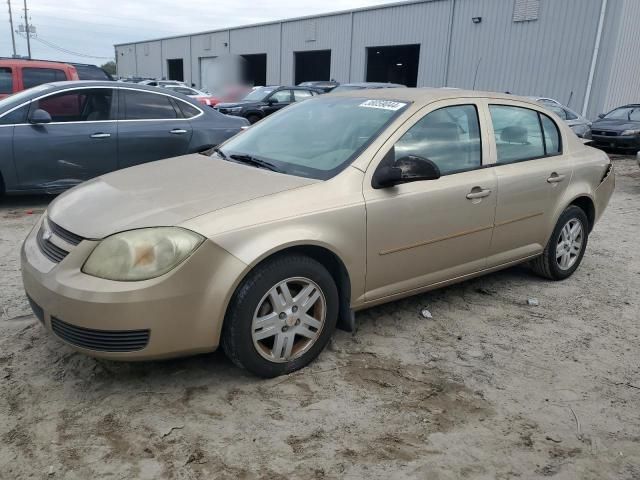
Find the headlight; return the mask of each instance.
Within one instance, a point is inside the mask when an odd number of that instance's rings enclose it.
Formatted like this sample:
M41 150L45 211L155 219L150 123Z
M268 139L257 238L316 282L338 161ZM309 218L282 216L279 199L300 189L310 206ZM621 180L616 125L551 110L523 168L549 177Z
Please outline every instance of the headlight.
M243 107L235 107L227 109L228 112L233 113L237 113L241 111Z
M89 256L82 269L86 274L106 279L120 281L136 281L150 279L164 274L170 271L182 262L204 241L204 237L192 231L176 227L156 227L127 231L113 235L102 240Z
M621 133L622 136L638 135L640 134L640 130L634 129L636 130L626 130Z

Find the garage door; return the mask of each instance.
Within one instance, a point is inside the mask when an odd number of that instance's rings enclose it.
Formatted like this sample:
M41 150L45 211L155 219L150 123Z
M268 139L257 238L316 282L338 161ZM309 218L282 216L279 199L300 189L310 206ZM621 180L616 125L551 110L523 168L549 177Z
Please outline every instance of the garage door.
M200 88L206 90L213 91L218 82L216 80L217 76L216 74L217 66L216 57L207 57L205 58L200 58Z

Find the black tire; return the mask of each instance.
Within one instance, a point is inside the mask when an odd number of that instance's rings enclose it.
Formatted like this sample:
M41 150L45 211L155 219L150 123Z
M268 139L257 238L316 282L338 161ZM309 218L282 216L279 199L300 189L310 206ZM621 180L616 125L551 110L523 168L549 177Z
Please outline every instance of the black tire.
M225 354L238 366L247 370L260 377L270 378L293 372L304 367L317 357L327 344L335 328L338 316L339 302L338 290L332 276L322 264L307 256L296 254L274 257L258 265L241 283L231 299L224 321L221 343ZM314 344L302 355L288 362L279 363L267 360L257 350L252 337L252 323L254 314L265 294L273 287L284 280L294 277L304 277L312 281L320 288L326 301L326 312L324 325Z
M246 117L250 124L254 124L260 120L262 119L262 117L256 114L250 114Z
M579 266L584 255L587 245L589 233L589 222L586 214L579 206L571 205L565 209L560 216L543 254L530 262L530 266L535 273L545 278L553 280L563 280L571 276ZM582 242L581 249L572 266L565 269L561 268L556 256L556 251L563 227L572 220L576 220L581 223L582 233Z

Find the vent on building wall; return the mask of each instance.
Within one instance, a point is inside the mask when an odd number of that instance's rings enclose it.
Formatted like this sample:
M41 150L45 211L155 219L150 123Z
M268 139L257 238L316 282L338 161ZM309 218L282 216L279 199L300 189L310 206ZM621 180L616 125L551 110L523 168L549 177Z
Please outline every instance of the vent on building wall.
M539 8L540 0L515 0L514 4L513 21L516 22L534 21L538 19Z
M148 44L144 44L144 55L147 56L149 55L150 49L150 45Z
M311 42L316 41L316 22L314 21L307 21L304 27L305 31L305 41L307 42Z
M203 49L206 50L211 50L212 44L212 36L210 35L208 35L204 37L204 42Z

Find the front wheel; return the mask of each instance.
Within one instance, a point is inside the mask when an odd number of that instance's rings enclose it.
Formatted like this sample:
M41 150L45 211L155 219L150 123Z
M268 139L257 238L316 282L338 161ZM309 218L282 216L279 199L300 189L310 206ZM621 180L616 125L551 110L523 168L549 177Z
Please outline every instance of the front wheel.
M561 215L542 255L531 261L531 267L538 275L554 280L562 280L572 275L581 263L587 245L589 229L587 216L583 210L575 205L570 205Z
M235 364L263 377L273 377L295 371L305 366L319 355L329 340L335 328L338 312L338 294L336 285L330 273L316 260L302 255L289 255L274 258L257 266L239 286L230 303L223 327L222 346L226 354Z

